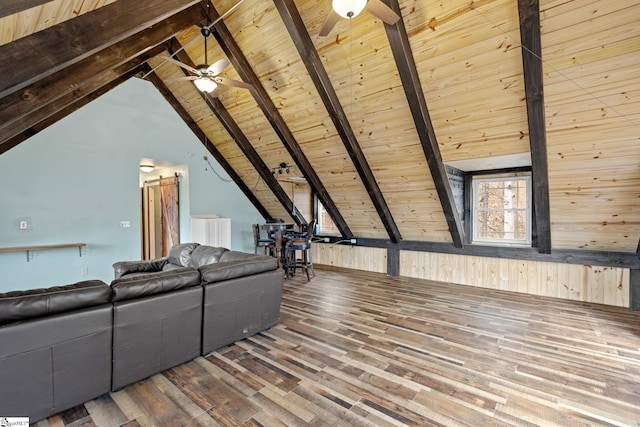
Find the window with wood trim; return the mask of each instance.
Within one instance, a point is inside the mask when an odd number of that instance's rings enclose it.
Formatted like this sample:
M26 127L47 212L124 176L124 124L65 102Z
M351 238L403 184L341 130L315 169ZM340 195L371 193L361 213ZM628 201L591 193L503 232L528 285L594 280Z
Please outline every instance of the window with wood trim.
M340 236L340 232L335 224L322 204L318 199L317 201L317 211L318 227L318 231L316 234L322 235L333 236Z
M472 182L471 212L472 220L472 243L531 244L531 176L527 176L473 177Z

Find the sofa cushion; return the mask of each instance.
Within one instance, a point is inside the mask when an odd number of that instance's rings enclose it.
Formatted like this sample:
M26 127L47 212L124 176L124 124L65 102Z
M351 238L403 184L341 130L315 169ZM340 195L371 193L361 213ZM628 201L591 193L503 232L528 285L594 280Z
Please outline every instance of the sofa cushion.
M105 282L98 280L90 280L67 285L21 291L14 291L0 294L0 324L5 324L27 319L38 317L109 303L111 299L111 290Z
M219 262L222 255L229 251L225 248L221 247L214 247L202 245L195 248L191 254L190 261L190 266L197 268L202 266Z
M212 264L205 265L199 268L203 284L212 283L239 277L247 276L277 269L277 262L275 258L270 256L262 256L250 254L245 254L240 252L236 252L228 256L226 255L235 251L228 251L221 257L220 262Z
M179 244L172 246L169 252L168 257L168 262L172 264L184 267L188 267L189 263L190 257L193 251L200 244L196 243L186 243L182 244Z
M200 284L200 273L196 269L189 267L184 267L173 270L121 278L112 281L111 286L113 293L112 299L114 302L178 290Z

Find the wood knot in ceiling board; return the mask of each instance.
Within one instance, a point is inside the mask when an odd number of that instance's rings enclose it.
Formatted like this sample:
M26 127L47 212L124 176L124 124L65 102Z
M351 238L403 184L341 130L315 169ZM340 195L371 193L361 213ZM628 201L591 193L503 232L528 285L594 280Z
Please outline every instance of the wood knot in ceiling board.
M432 17L429 21L427 25L432 31L435 31L436 27L436 26L438 23L436 18L434 17Z
M24 101L31 101L37 98L33 91L29 89L25 89L21 94L21 99Z

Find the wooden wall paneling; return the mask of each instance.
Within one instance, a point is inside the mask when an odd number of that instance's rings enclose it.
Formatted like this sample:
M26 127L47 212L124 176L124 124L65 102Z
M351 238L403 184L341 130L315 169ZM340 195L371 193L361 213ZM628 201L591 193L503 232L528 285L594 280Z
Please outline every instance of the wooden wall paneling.
M624 268L571 264L563 264L525 260L514 260L445 254L429 253L402 250L400 254L400 275L438 281L449 282L478 287L491 288L523 293L625 307L630 307L629 292L630 287L629 269ZM455 268L456 274L451 275L451 268Z
M615 250L632 252L636 250L640 232L633 224L640 222L640 204L634 194L639 182L636 159L640 154L637 149L637 97L632 90L626 95L629 88L633 86L639 48L640 32L635 18L640 12L640 5L636 2L602 2L595 8L590 4L574 2L560 6L542 0L545 86L549 156L550 197L552 209L553 246L561 248L582 248ZM580 219L576 222L576 212L580 212Z
M382 23L364 13L355 19L350 27L338 24L328 37L316 38L315 44L351 125L369 164L374 173L395 222L403 238L412 240L429 239L444 242L451 242L451 237L431 175L414 125L394 62L389 59L391 53ZM299 5L300 14L313 38L314 23L326 16L315 9L311 3ZM380 120L380 117L392 117L394 120Z
M369 198L366 189L358 177L357 172L324 107L292 42L281 19L271 3L246 2L248 9L255 6L261 9L262 18L257 26L252 20L231 22L230 30L240 47L253 53L249 59L255 72L264 83L265 90L278 106L278 111L295 137L324 186L331 194L333 200L352 232L360 236L384 238L388 236L376 210ZM273 38L263 38L264 33L273 34ZM279 63L287 63L286 67L276 68ZM314 118L312 123L309 118Z
M528 152L529 147L522 75L522 61L518 46L518 24L517 3L508 1L496 1L471 6L457 2L453 3L419 2L403 15L427 101L443 160L449 161Z
M328 76L295 6L291 0L274 0L281 17L316 88L339 134L364 186L392 242L397 242L402 238L388 206L361 148Z
M148 78L165 98L206 148L212 155L252 204L260 213L265 218L269 218L270 214L230 164L210 140L201 128L196 124L188 113L162 81L155 73L150 73ZM148 66L146 72L151 70Z
M353 269L386 273L387 261L387 251L383 248L375 248L337 244L314 243L312 249L314 264L322 265L326 265Z
M159 25L143 31L112 45L65 68L42 78L35 82L2 98L0 104L0 141L8 139L32 125L46 115L56 111L60 104L59 100L73 94L78 97L82 91L80 88L84 82L91 84L91 80L98 78L103 73L108 73L110 69L121 65L133 60L139 63L155 54L151 46L157 46L172 36L175 32L201 17L201 9L199 5L185 10L165 20ZM52 29L47 31L55 33L56 29Z
M447 222L453 245L457 247L462 247L464 242L464 231L455 204L449 182L440 153L434 128L432 124L411 48L403 21L399 20L394 26L384 24L391 47L414 121L441 204L444 215ZM390 0L391 8L401 16L400 8L397 0Z
M264 218L275 217L286 218L288 214L287 210L283 208L269 187L265 185L260 176L251 163L243 153L233 139L201 97L191 82L181 82L178 84L172 83L166 85L190 116L199 118L197 125L203 130L207 138L236 172L246 186L268 213ZM160 56L149 61L150 67L155 68L155 72L161 80L185 75L179 68L168 64L159 66L164 61Z
M304 153L271 99L242 51L223 22L218 22L214 27L214 36L244 81L253 85L252 91L261 109L272 125L283 143L321 201L342 234L349 237L353 236L349 227ZM210 3L210 11L212 18L216 19L219 15Z
M40 31L75 17L92 11L98 8L114 2L116 0L89 1L74 0L5 0L0 11L0 45L8 43L30 34Z
M0 57L11 58L13 60L0 62L0 75L4 76L0 83L0 98L10 94L38 80L48 76L97 52L160 22L169 16L200 2L193 0L187 2L183 0L153 0L143 3L115 2L69 21L58 24L55 31L35 33L17 40L13 43L0 46ZM100 28L89 36L81 31L88 28ZM14 63L29 64L23 67L15 67Z
M221 101L216 97L201 92L200 95L214 113L218 119L241 149L243 153L249 160L260 177L271 189L278 200L298 225L307 222L299 211L294 212L293 205L291 200L275 177L237 124L233 119ZM182 49L177 41L172 44L173 51L180 51L174 57L183 63L192 67L196 66Z

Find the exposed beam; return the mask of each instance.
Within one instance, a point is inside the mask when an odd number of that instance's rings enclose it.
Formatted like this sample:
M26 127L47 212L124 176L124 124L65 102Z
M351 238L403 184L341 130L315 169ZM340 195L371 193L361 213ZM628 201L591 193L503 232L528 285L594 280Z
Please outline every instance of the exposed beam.
M160 24L131 36L53 74L44 77L28 86L9 94L0 100L0 144L32 126L44 116L51 113L49 106L70 94L80 95L77 90L83 83L89 81L107 69L116 67L151 50L171 37L176 33L192 25L204 17L202 6L198 4L162 21ZM91 37L102 38L101 32L95 32ZM44 33L55 32L55 29L43 30Z
M51 116L56 116L58 112L73 106L81 99L94 93L129 71L138 67L146 60L148 55L152 55L155 52L152 50L147 52L140 58L135 58L115 68L107 70L98 74L91 79L87 81L81 86L77 86L75 90L63 96L56 99L55 102L48 104L46 108L42 108L35 111L29 116L29 127L22 127L20 131L15 133L11 137L0 142L0 155L25 139L22 136L33 134L32 129L38 126L38 124L44 122L48 123Z
M0 98L71 65L93 54L160 22L192 5L200 3L200 0L148 0L143 2L118 1L54 26L50 31L37 32L7 44L0 46L0 58L5 58L0 64Z
M258 173L260 177L271 190L278 200L298 225L307 222L298 210L293 211L294 206L292 201L271 172L270 168L266 165L249 140L219 99L200 92L202 98L216 116L220 122ZM171 50L180 52L174 56L181 62L192 67L196 66L180 45L177 40L172 40ZM189 75L189 73L182 69L185 74Z
M526 99L532 168L532 180L533 210L536 222L537 237L537 247L540 253L551 253L551 235L550 212L548 180L548 163L546 145L546 132L544 104L542 60L540 29L539 0L518 0L518 8L520 20L520 31Z
M31 8L45 4L54 0L2 0L2 6L0 9L0 18L12 15L26 10Z
M242 79L253 86L252 95L285 147L313 190L320 200L342 235L349 238L354 237L346 222L290 130L251 66L249 62L233 38L223 21L219 20L213 27L212 33ZM209 1L210 17L215 20L220 16Z
M16 146L60 120L66 117L109 91L138 73L138 69L131 69L118 77L80 98L73 97L64 108L58 110L54 113L25 130L21 133L6 141L0 145L0 154L1 154Z
M464 233L447 174L442 160L433 126L430 117L408 38L404 23L401 18L395 25L384 25L414 122L440 201L446 219L454 247L463 247ZM400 16L402 17L398 0L386 0L387 4Z
M292 0L274 0L281 17L317 90L348 153L390 238L394 242L401 240L401 235L372 171L363 153L333 86L295 5Z
M159 77L155 73L151 73L147 77L154 85L201 142L204 146L212 155L247 198L266 220L271 217L268 211L257 198L250 189L209 139L201 128L197 124Z

